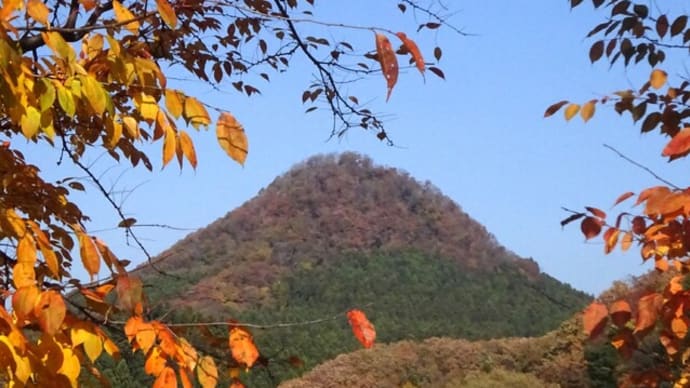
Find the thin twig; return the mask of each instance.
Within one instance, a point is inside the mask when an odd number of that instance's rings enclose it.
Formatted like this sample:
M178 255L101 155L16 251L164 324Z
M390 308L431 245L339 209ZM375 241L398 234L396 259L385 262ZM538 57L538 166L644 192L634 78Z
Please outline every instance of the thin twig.
M676 190L681 190L680 187L665 179L661 177L651 169L632 159L623 154L615 148L607 144L603 144L604 147L607 148L618 155L620 157L639 168L640 168L652 175L656 179L661 182L671 187Z

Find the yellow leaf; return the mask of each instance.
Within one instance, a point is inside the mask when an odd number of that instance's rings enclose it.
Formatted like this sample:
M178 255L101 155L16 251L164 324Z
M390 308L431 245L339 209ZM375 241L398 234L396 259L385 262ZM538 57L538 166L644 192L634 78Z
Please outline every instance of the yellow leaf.
M248 152L248 144L244 129L241 124L237 121L233 115L223 112L220 116L217 123L217 135L218 141L221 147L231 158L239 163L239 164L244 165Z
M100 257L96 246L92 238L82 231L78 229L76 231L80 247L80 255L84 267L92 278L97 275L100 269Z
M36 284L36 280L34 267L32 264L24 262L18 262L13 268L13 273L12 277L15 288L19 289L19 288L31 286Z
M89 104L97 115L102 115L106 108L107 102L106 92L101 83L92 76L91 75L87 75L81 78L82 84L82 89Z
M580 109L580 105L578 104L571 104L566 107L566 108L564 112L565 118L568 121L574 117L577 114Z
M68 116L74 116L76 112L76 106L72 92L62 85L58 83L57 86L57 96L59 105Z
M156 335L155 331L153 327L150 323L141 321L136 328L137 332L136 331L135 337L137 344L142 350L146 354L153 345L155 343Z
M214 361L212 357L208 356L203 356L199 361L197 368L197 378L202 388L213 388L217 386L218 380L218 373L217 368Z
M156 0L157 5L159 13L164 22L172 29L175 29L177 22L177 17L174 10L170 4L167 0Z
M48 19L50 12L48 8L42 0L28 0L27 5L27 14L35 20L42 24L47 26L49 24Z
M139 138L140 134L137 121L133 117L129 116L124 116L126 117L122 117L122 123L123 123L127 133L130 138L137 139Z
M28 357L22 357L17 352L7 336L0 335L0 355L11 356L15 365L13 372L14 377L25 385L33 371ZM5 369L7 365L3 365L3 369Z
M621 241L621 249L622 251L626 251L629 249L633 242L633 235L631 231L627 231L624 235Z
M90 361L93 362L100 356L104 348L103 341L99 335L86 329L89 327L74 327L70 330L70 334L72 346L77 346L82 344L85 352Z
M69 62L73 62L76 58L76 54L73 49L64 39L59 33L55 32L42 32L41 35L44 41L49 48L59 57Z
M193 142L188 134L184 131L179 131L179 136L178 143L185 157L189 162L195 170L197 164L197 159L195 150Z
M135 20L135 16L117 0L112 0L114 14L116 19L118 23L125 23L129 21L125 26L132 34L137 34L140 27L140 23Z
M40 126L41 118L40 112L36 108L32 106L28 106L26 109L26 113L22 116L21 122L21 126L22 132L27 139L33 138L38 132Z
M106 352L107 353L112 357L118 359L120 354L119 349L115 343L111 340L109 338L105 338L104 340L103 338L103 347Z
M179 337L178 340L179 343L177 351L178 359L180 359L182 364L191 370L192 370L196 367L198 359L198 355L196 349L183 337Z
M74 353L71 348L67 347L62 347L62 354L63 358L61 367L57 372L67 377L71 383L73 387L77 387L77 380L80 373L81 367L78 357Z
M583 105L580 111L580 114L584 122L586 122L590 120L593 116L595 112L595 108L596 100L591 100Z
M142 92L142 93L136 95L134 100L135 104L141 115L144 119L150 122L156 120L159 110L157 102L154 97L149 95Z
M176 119L180 117L183 112L183 101L184 97L178 91L170 89L165 89L165 101L166 107L169 113Z
M48 290L42 292L37 303L34 307L34 315L38 317L40 327L47 335L55 335L60 330L66 314L66 307L62 296L57 292L53 290Z
M108 137L105 146L110 149L112 149L117 145L119 141L122 136L123 130L123 123L116 121L112 121L108 120L106 124L106 128Z
M188 123L190 123L195 129L199 129L201 125L205 126L209 125L211 121L208 113L206 109L196 98L187 96L184 102L184 117Z
M667 74L665 71L658 69L654 69L651 74L650 76L650 80L649 81L651 86L656 89L659 89L664 86L664 85L667 81Z
M168 124L165 128L165 132L163 146L163 166L167 165L167 164L173 157L175 153L177 145L177 137L172 127ZM163 112L159 112L159 116L163 116ZM164 119L167 124L167 120L165 117Z
M17 258L17 262L22 263L26 263L32 266L34 265L37 259L36 247L34 239L30 235L26 234L20 239L17 245L16 254Z

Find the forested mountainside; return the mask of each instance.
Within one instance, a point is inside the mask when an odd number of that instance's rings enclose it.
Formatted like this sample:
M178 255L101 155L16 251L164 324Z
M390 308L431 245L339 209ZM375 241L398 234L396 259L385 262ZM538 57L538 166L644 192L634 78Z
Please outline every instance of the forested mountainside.
M523 259L498 244L490 233L430 183L420 183L402 171L374 165L368 157L352 153L339 155L315 156L279 177L255 197L208 226L184 238L156 259L155 266L169 275L164 275L143 266L136 271L143 277L150 304L167 319L184 322L231 318L254 323L298 322L335 316L353 307L364 309L377 328L379 343L440 337L486 339L510 336L538 336L554 329L592 298L540 272L538 265L532 259ZM265 362L244 378L254 386L271 386L287 378L294 377L326 360L358 348L344 318L313 325L254 332Z

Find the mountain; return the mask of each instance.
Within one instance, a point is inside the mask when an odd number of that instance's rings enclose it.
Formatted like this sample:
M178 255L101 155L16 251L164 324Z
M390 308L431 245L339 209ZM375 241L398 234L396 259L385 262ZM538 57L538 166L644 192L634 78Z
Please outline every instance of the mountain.
M353 306L364 309L377 328L379 342L422 339L437 336L471 339L486 339L510 336L538 336L554 329L592 298L542 273L534 260L522 258L501 246L489 232L429 182L421 183L400 170L375 165L369 158L353 153L312 157L276 179L252 199L206 227L184 238L154 260L155 270L148 265L137 268L152 304L170 319L187 322L231 318L255 323L298 322L338 316ZM252 386L271 386L286 378L293 377L330 358L359 348L343 318L308 326L299 326L255 332L257 343L268 359L265 378L249 377ZM297 354L300 362L289 362Z

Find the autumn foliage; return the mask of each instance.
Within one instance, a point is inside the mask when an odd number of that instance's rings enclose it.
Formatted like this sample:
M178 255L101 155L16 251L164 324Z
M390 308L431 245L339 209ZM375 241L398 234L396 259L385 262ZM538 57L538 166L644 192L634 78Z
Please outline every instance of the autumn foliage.
M629 359L650 338L656 339L665 351L662 362L649 367L631 371L620 383L624 385L656 386L665 381L674 382L676 387L690 386L690 367L687 362L690 356L687 338L690 322L690 292L687 288L687 273L690 268L690 189L677 186L661 179L661 185L642 189L638 193L628 192L621 194L613 204L631 203L635 211L623 211L609 218L603 210L587 206L583 212L575 212L563 221L563 225L579 220L581 229L586 239L602 238L606 254L617 248L625 251L636 245L644 261L651 261L658 272L674 271L662 290L650 290L637 296L633 301L619 300L609 305L596 301L583 312L584 331L593 338L608 331L612 344L622 356ZM593 7L604 9L608 14L607 20L592 29L588 36L596 39L589 51L590 61L596 62L605 58L609 63L623 62L626 66L634 64L647 64L652 68L646 81L638 90L624 90L580 104L562 100L546 109L545 116L550 116L563 108L565 119L569 120L579 114L585 122L594 117L596 106L610 106L621 115L629 113L633 123L639 123L642 134L657 131L668 139L660 154L672 161L684 158L690 153L690 108L686 105L690 95L690 83L687 79L676 82L668 78L671 71L662 69L668 51L675 55L686 55L690 38L688 15L683 12L662 11L659 7L622 0L592 0ZM583 0L571 0L571 6L578 7Z
M249 150L247 137L241 122L224 107L217 107L174 86L169 73L183 74L214 86L225 85L248 97L260 93L253 80L270 81L272 74L284 72L295 55L303 55L319 76L305 91L304 101L333 112L333 136L355 127L372 130L382 140L388 139L382 120L339 87L362 70L382 73L390 97L399 73L398 56L405 56L423 75L426 65L420 49L408 35L383 28L366 28L311 21L327 30L336 28L369 29L376 37L363 52L350 43L300 34L296 14L313 16L313 0L190 2L159 0L152 2L75 0L71 1L7 0L0 7L0 239L5 250L0 255L2 274L0 316L0 384L50 386L76 386L83 371L91 372L104 385L109 384L94 363L105 354L117 358L120 351L104 328L122 332L132 349L145 355L145 372L155 378L154 387L192 386L194 379L205 388L217 385L219 372L214 359L199 353L173 327L151 316L142 281L127 271L128 261L119 259L109 246L86 229L88 218L72 200L71 192L86 190L80 179L68 177L49 183L31 160L36 157L31 144L19 151L14 143L42 143L56 149L55 158L70 162L85 174L121 218L119 226L148 254L132 229L137 220L127 217L83 159L94 152L103 152L115 161L152 170L155 163L145 149L150 142L161 145L160 166L165 167L173 160L197 168L200 156L191 137L215 124L219 146L234 160L243 165ZM222 364L235 363L251 369L260 354L249 331L240 324L228 323L228 359ZM428 19L419 29L436 29L447 22L413 1L402 1L397 8L404 13L409 5ZM368 347L373 343L373 328L362 314L356 321ZM72 276L74 267L81 267L92 277L89 283ZM397 37L401 46L395 50L388 38ZM233 376L233 386L241 386L237 376ZM331 49L325 58L318 50ZM438 68L430 67L437 76L443 74ZM440 59L440 48L436 48L434 58Z

